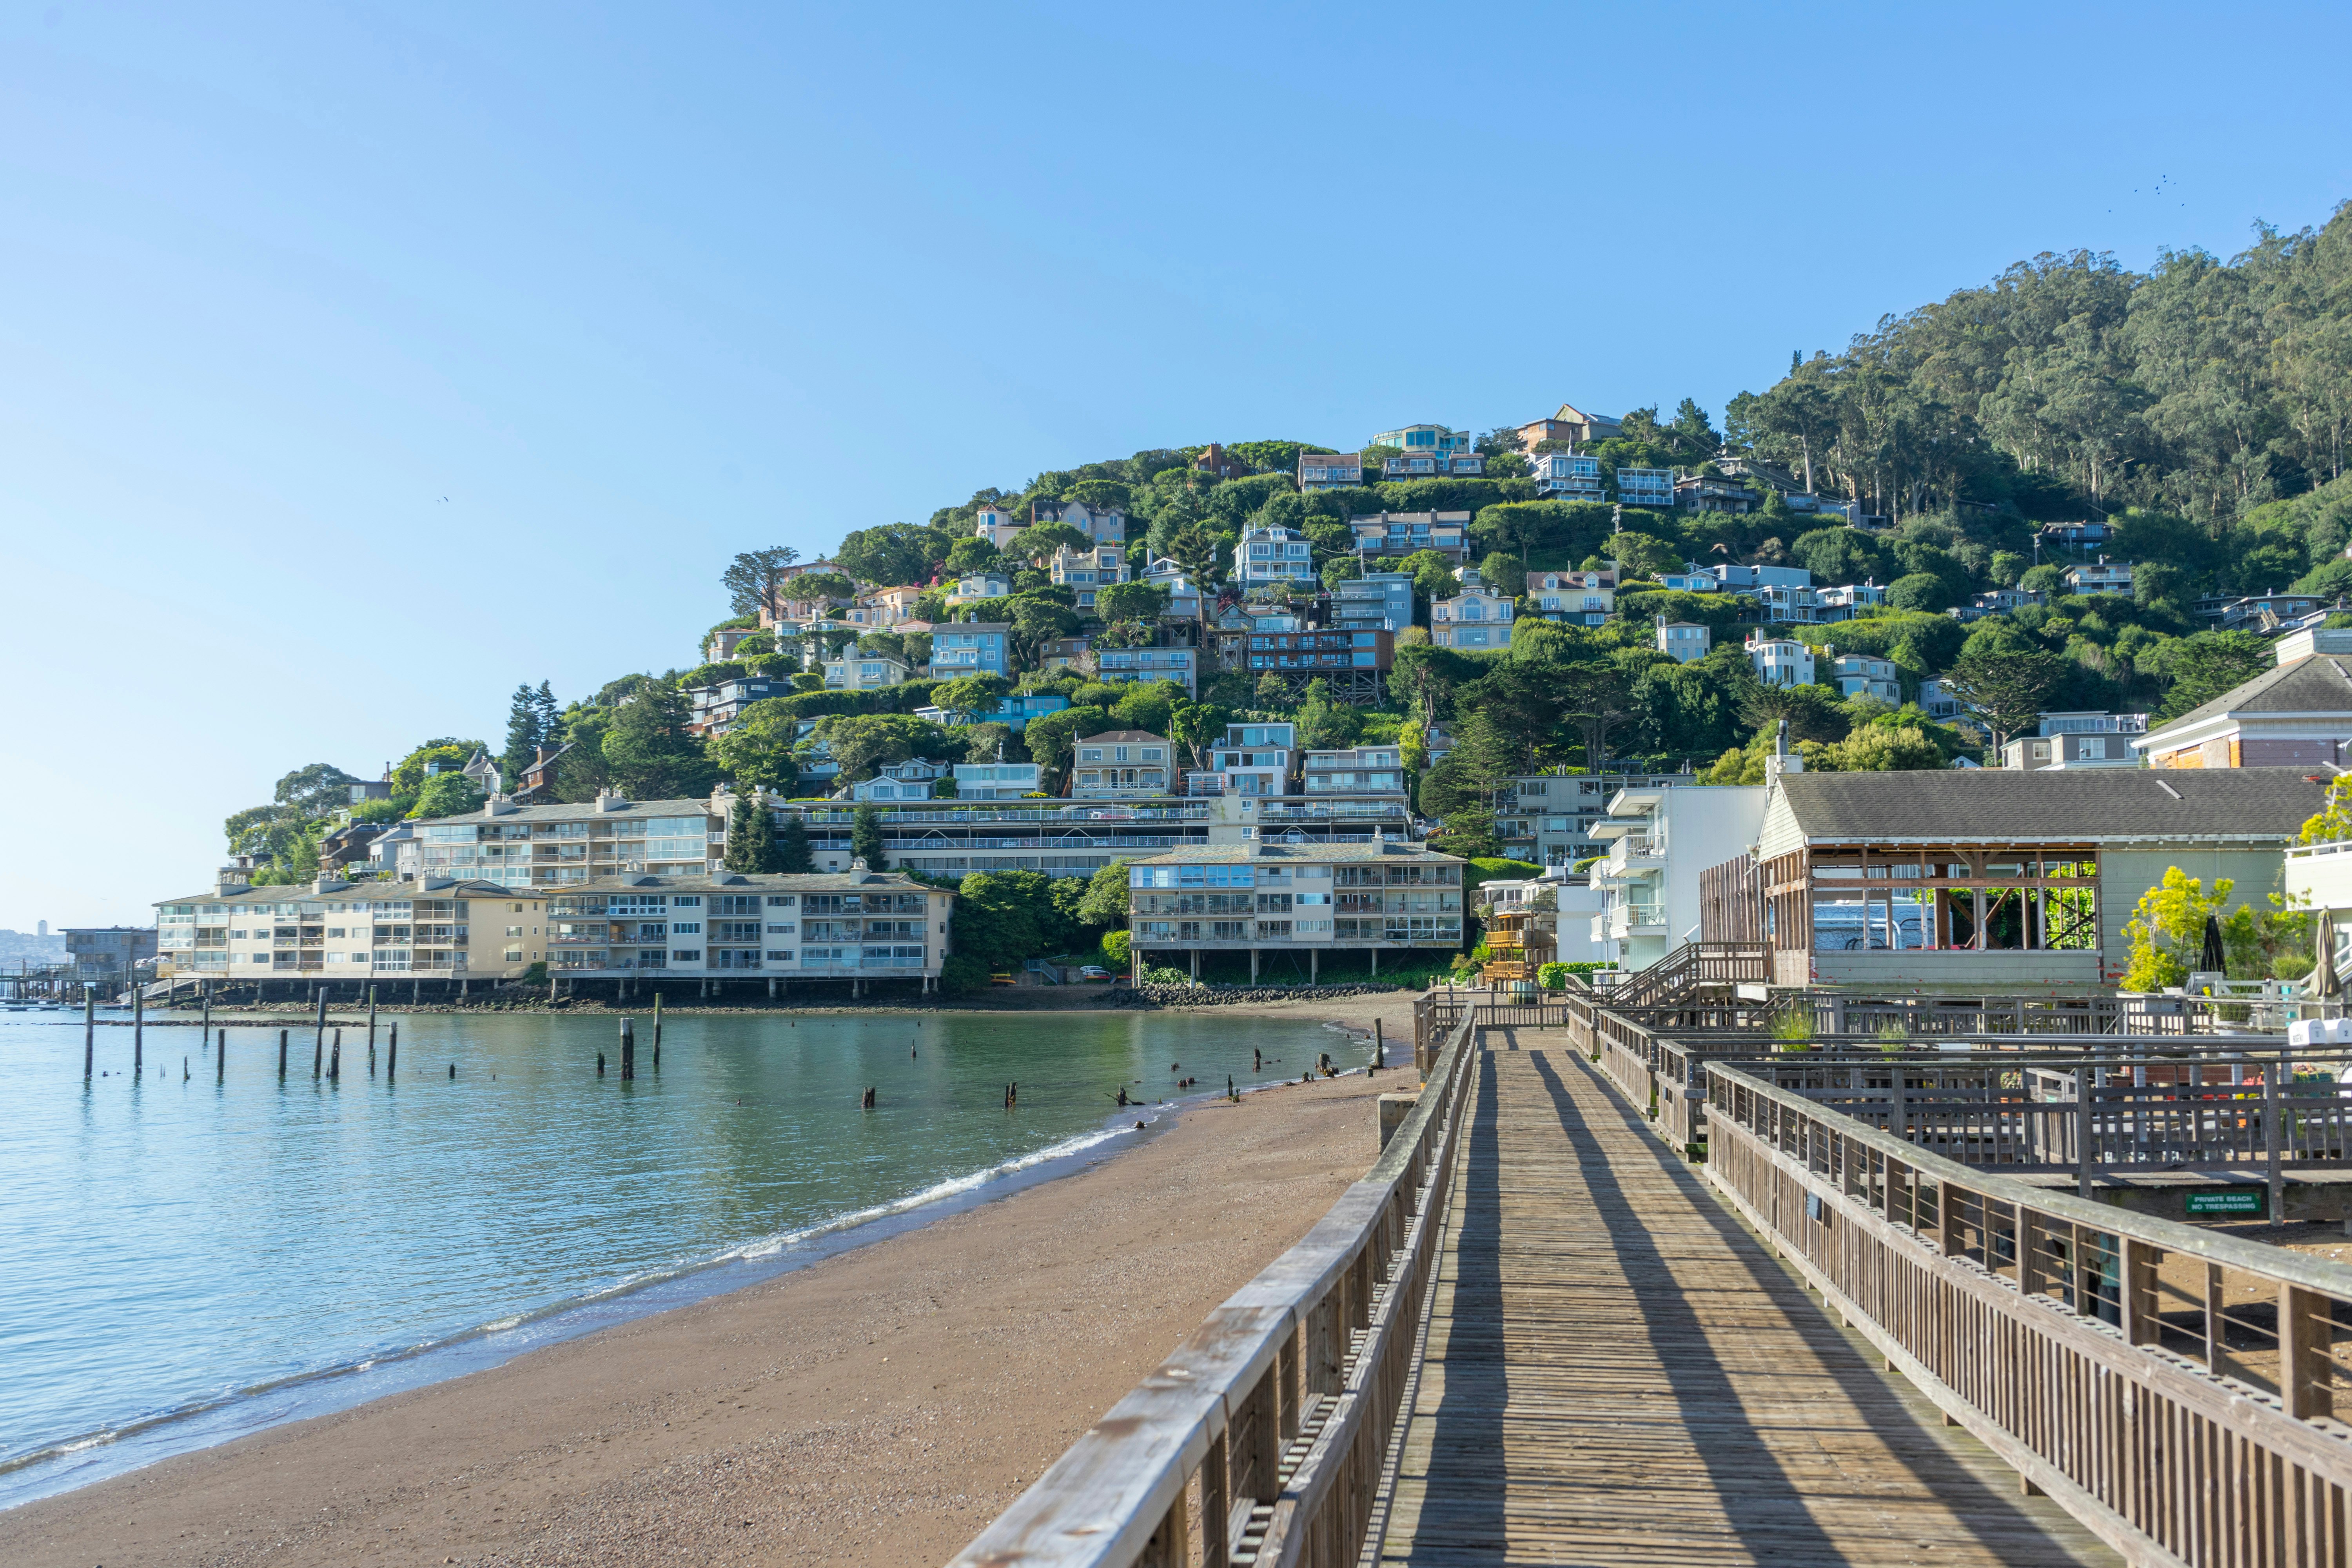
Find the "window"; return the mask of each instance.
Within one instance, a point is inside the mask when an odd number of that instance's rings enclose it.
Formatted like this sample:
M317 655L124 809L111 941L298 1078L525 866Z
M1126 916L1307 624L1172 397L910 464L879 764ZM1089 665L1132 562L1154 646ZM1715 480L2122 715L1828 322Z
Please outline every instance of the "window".
M505 927L505 935L508 940L520 939L523 934L523 928L518 925Z
M670 934L701 934L701 926L699 922L673 922L670 927Z
M700 963L702 955L699 949L690 950L672 950L670 953L671 962L677 963Z
M793 950L766 950L766 957L769 962L774 963L790 963L794 962L794 954Z

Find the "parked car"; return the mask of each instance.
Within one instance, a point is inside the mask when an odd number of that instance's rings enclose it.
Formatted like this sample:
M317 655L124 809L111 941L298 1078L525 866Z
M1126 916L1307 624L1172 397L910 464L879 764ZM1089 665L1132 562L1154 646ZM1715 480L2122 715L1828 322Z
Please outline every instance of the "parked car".
M1108 983L1113 978L1108 969L1101 966L1089 965L1080 967L1079 975L1082 982L1090 983Z

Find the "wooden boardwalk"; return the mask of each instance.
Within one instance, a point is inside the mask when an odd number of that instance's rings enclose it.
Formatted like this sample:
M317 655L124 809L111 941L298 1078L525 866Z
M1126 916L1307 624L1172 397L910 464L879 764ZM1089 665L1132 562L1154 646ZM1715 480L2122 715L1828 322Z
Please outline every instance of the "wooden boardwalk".
M2093 1535L2045 1498L2021 1496L2019 1477L1877 1363L1559 1034L1490 1030L1461 1155L1423 1377L1404 1438L1402 1468L1380 1562L1399 1563L1803 1564L2046 1564L2117 1561Z

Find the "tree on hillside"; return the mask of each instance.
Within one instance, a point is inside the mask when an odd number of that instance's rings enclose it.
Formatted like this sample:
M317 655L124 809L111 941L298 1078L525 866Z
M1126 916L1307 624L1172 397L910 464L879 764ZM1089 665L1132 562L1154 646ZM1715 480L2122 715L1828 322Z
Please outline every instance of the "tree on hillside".
M1045 566L1059 551L1087 552L1094 549L1096 542L1092 536L1068 524L1055 521L1032 525L1009 540L1004 555Z
M885 868L887 861L879 811L870 803L861 803L853 813L851 847L854 858L864 861L869 869L879 870Z
M775 846L777 870L785 874L808 874L814 870L813 853L803 817L797 810L786 815L783 826Z
M509 790L520 784L524 773L535 759L537 749L547 741L548 732L537 693L526 682L518 686L510 700L509 718L505 747L499 758L502 779Z
M683 691L667 682L655 681L617 705L602 742L602 751L619 788L634 799L692 798L709 794L719 770L706 755L703 743L690 732L691 711Z
M739 790L730 815L723 860L727 870L744 873L769 873L782 869L781 858L775 843L770 814L757 788Z
M1992 733L1995 752L2011 737L2038 723L2049 697L2063 673L2060 657L2037 648L2016 651L1964 654L1945 676L1946 689L1966 708L1972 710Z
M800 558L796 549L780 546L738 553L722 574L722 584L727 588L732 611L738 616L764 614L771 620L778 617L782 602L778 591L784 571Z
M708 755L728 778L745 790L764 789L789 796L797 788L799 770L793 750L798 741L798 719L784 705L788 699L766 699L745 707L727 731L710 739Z
M937 727L907 714L833 714L818 719L812 733L814 739L824 742L840 769L839 781L845 785L875 777L880 767L943 748L944 738Z
M2174 681L2157 717L2167 721L2216 699L2276 664L2273 647L2257 634L2241 631L2201 632L2181 639L2171 648L2165 664Z
M411 818L419 820L463 815L479 810L487 798L486 792L472 779L459 772L446 772L425 779L417 794L415 803L408 814Z
M856 579L880 586L911 585L927 582L942 553L938 535L926 527L899 522L855 531L846 535L835 555L844 571Z
M950 712L969 718L996 711L1012 689L1010 683L1001 677L983 673L957 678L940 682L932 690L933 704Z

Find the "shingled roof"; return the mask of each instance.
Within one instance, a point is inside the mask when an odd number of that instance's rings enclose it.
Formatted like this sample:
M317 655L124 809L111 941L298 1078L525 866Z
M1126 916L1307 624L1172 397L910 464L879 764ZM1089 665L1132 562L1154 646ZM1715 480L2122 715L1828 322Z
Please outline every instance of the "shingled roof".
M2055 843L2204 838L2239 842L2289 837L2323 805L2326 785L2300 768L2157 769L1970 770L1784 774L1780 788L1799 835L1812 842L1927 843ZM1773 837L1769 811L1765 837Z
M2164 737L2231 714L2343 714L2352 721L2352 656L2316 654L2268 669L2219 697L2175 719L2134 742L2141 750L2161 749Z

